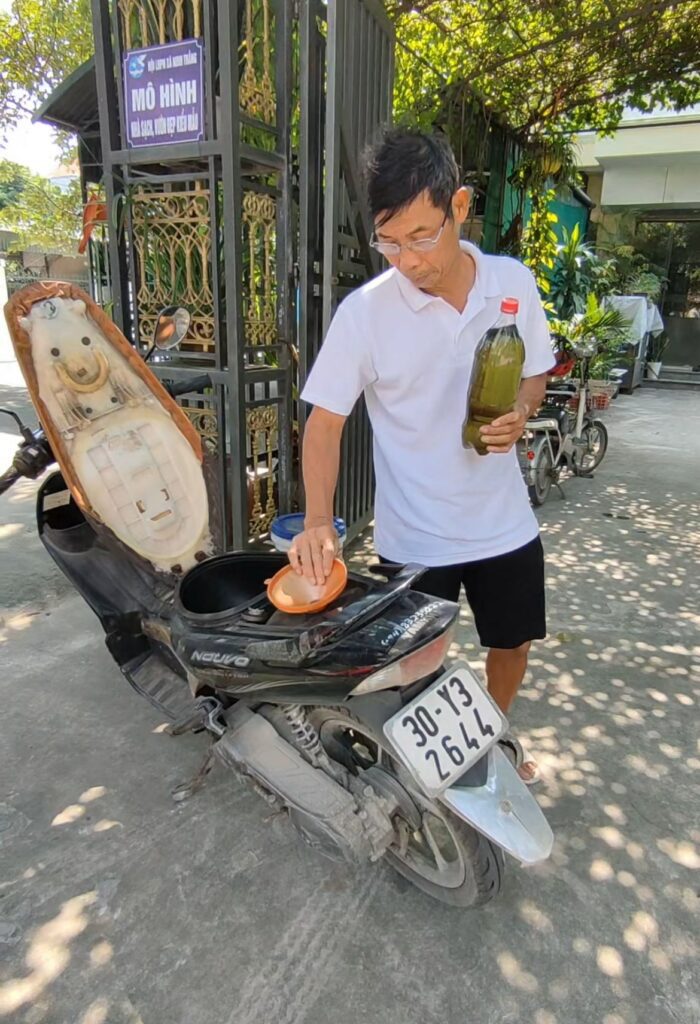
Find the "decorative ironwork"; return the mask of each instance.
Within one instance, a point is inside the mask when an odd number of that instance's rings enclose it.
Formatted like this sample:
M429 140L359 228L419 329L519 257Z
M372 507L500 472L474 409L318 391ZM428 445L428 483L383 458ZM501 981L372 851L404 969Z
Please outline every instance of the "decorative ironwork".
M389 115L393 59L391 26L374 0L134 0L90 0L96 39L95 68L100 116L101 170L108 210L125 195L126 224L108 233L110 282L115 320L129 337L137 321L140 343L147 346L160 308L172 304L186 305L194 315L183 350L153 369L166 380L169 361L181 380L207 366L216 382L215 393L186 396L186 413L214 458L207 460L217 477L215 498L222 525L221 545L239 549L266 532L275 513L294 508L298 454L292 439L295 419L303 429L303 408L296 397L323 335L322 320L361 278L367 230L356 162L347 162ZM204 41L208 120L206 146L194 141L154 149L128 146L121 78L124 52L194 38ZM351 529L368 519L372 496L369 426L364 418L349 429L347 469L341 479L339 509ZM298 289L291 273L297 254L300 266ZM333 268L325 267L325 253L333 253Z
M216 454L219 449L219 441L218 420L216 410L211 407L191 406L182 404L183 410L190 420L200 436L204 448L207 453Z
M243 67L239 90L239 100L241 108L249 115L271 125L275 123L276 100L271 71L271 41L269 0L245 0L245 36L241 43ZM261 47L262 69L259 69L258 51ZM262 14L262 32L256 24Z
M244 270L244 296L243 313L247 345L273 345L277 339L276 316L275 262L275 231L276 203L272 196L247 190L243 197L243 224L245 263Z
M190 38L199 38L202 34L202 0L118 0L118 8L124 49L132 49Z
M182 350L213 352L215 345L215 319L210 266L211 238L209 191L200 187L191 191L175 192L157 192L140 189L131 198L133 238L137 258L135 268L137 305L139 310L139 331L142 344L149 345L159 311L168 304L182 304L192 313L192 323Z
M249 528L251 537L258 537L268 532L271 524L277 513L277 500L276 489L277 485L278 409L276 405L254 407L247 410L246 420L248 448L250 461L248 473L249 509Z

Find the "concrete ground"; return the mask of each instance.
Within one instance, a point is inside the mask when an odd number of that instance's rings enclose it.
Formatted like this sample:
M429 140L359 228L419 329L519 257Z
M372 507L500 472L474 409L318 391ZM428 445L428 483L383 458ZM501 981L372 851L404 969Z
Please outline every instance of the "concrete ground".
M184 805L174 804L169 791L198 768L205 743L201 737L168 738L156 713L128 689L103 648L94 618L62 582L32 531L34 485L24 484L0 501L0 643L1 841L0 948L4 951L0 1012L25 1024L341 1024L698 1024L700 988L695 944L700 858L698 715L700 696L700 403L693 393L653 391L619 398L608 415L611 451L594 480L569 480L564 501L554 494L541 514L549 567L550 638L534 652L531 677L515 707L514 724L540 758L546 775L536 793L556 832L556 849L547 864L525 870L510 862L503 893L482 912L453 912L415 891L384 866L354 874L311 853L235 776L217 768L204 790ZM475 666L481 657L466 613L460 642ZM15 442L0 434L2 466ZM0 397L23 404L20 390Z

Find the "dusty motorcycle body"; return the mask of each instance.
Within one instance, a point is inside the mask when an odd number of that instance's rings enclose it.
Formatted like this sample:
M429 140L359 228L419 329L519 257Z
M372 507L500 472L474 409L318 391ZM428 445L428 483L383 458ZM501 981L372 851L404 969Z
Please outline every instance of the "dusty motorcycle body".
M100 309L84 294L68 285L48 284L18 292L5 309L11 333L43 430L25 436L12 468L0 478L0 494L21 475L35 477L56 459L59 468L44 479L37 498L38 533L49 554L98 616L111 654L129 684L172 720L172 733L207 730L211 737L210 755L249 778L268 801L285 810L301 836L312 845L356 863L384 858L416 885L445 902L468 907L484 903L500 890L505 851L526 863L549 855L553 837L541 811L497 742L507 725L467 666L448 662L457 606L419 593L420 567L386 568L372 574L350 573L346 592L324 612L299 616L281 613L269 603L264 582L286 563L283 555L252 551L217 554L211 535L206 472L199 438L176 403Z

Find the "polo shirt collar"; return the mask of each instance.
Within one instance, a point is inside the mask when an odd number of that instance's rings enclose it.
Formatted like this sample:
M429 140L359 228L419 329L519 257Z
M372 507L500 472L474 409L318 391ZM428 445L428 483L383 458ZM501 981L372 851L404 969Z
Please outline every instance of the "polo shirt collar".
M478 247L468 241L460 241L461 249L471 255L476 265L476 275L474 284L469 296L468 308L483 305L482 299L500 294L501 290L494 274ZM410 307L417 312L430 303L435 301L439 298L421 290L397 270L395 270L396 279L402 295Z

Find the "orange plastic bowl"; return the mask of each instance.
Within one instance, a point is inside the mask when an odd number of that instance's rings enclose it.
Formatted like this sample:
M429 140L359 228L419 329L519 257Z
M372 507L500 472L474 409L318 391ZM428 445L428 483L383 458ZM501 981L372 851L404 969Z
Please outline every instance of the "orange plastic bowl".
M339 597L346 587L348 574L346 564L339 559L335 559L329 576L324 584L320 586L295 572L290 565L277 572L267 583L268 598L277 609L288 614L307 614L321 611Z

